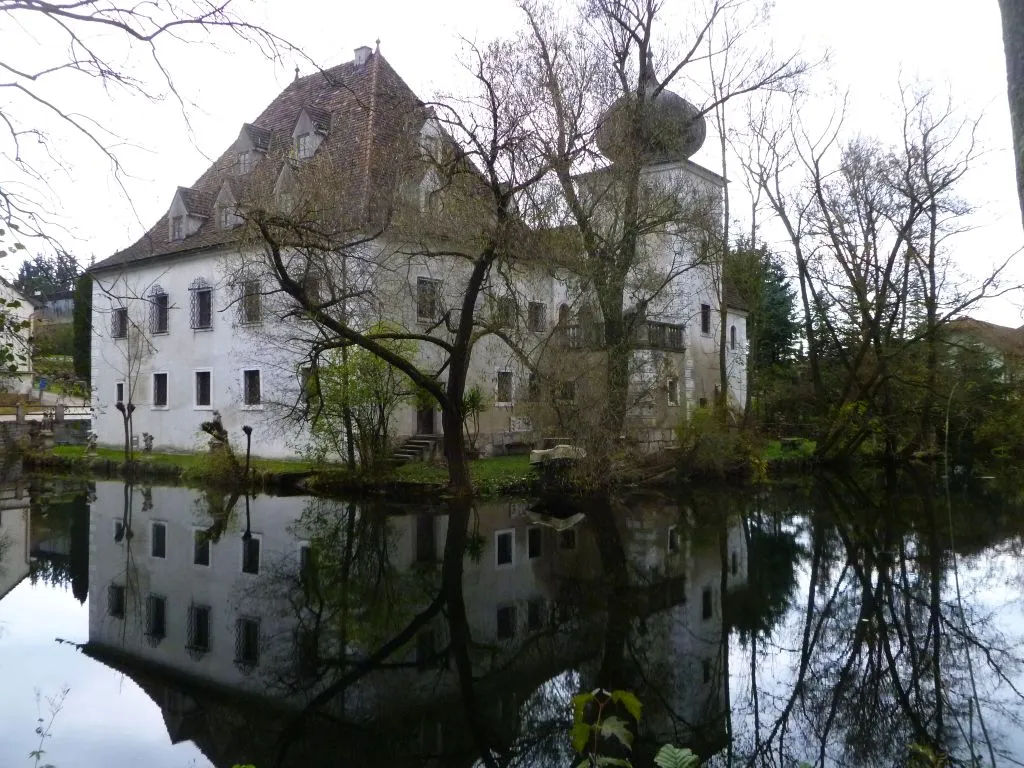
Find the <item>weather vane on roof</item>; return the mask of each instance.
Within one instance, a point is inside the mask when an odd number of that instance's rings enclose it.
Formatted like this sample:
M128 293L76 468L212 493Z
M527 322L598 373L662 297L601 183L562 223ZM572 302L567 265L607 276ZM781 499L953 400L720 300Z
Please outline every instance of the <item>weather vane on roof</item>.
M375 42L376 44L376 52L378 52L379 54L380 41L381 43L380 38L377 38Z

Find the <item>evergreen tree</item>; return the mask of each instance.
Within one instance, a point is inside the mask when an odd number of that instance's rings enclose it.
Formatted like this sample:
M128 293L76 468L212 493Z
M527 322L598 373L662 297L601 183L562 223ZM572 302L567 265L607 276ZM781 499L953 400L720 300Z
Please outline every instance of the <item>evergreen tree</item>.
M91 319L92 301L92 279L88 273L82 273L76 280L74 290L73 325L73 363L76 376L84 381L89 382L91 378L91 351L92 329Z

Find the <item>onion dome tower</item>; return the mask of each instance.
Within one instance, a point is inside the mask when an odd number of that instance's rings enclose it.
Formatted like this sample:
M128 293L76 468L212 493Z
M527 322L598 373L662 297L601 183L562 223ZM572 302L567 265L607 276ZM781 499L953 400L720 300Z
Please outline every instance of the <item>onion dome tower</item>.
M639 159L642 165L679 161L688 158L700 149L706 139L706 120L697 107L677 94L667 89L658 90L659 84L654 74L652 58L649 53L643 103L637 103L635 94L624 95L615 101L602 117L595 137L598 148L610 160L618 162L628 159ZM630 146L633 136L637 137L637 146ZM640 122L636 128L631 124L634 118Z

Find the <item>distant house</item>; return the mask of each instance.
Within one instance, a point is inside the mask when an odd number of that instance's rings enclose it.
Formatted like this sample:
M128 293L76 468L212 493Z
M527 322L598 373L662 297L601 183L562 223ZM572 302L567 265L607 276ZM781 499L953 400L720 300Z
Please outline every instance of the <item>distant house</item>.
M979 352L985 355L993 369L1001 370L1006 383L1019 380L1024 372L1024 326L1014 328L1000 325L968 317L961 317L950 322L946 327L945 338L952 351L959 349Z

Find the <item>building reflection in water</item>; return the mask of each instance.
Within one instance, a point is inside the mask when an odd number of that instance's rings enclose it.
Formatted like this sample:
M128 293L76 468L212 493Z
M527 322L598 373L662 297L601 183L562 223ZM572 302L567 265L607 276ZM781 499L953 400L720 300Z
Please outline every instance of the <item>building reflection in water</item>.
M462 597L471 640L465 650L472 666L472 688L483 733L469 734L461 703L467 691L454 663L448 610L433 616L394 654L349 686L316 716L330 718L329 727L310 728L288 756L295 765L328 754L379 763L474 763L484 743L496 753L565 764L571 695L605 683L609 668L645 701L644 738L654 742L692 743L709 752L724 743L728 647L723 634L722 591L746 582L747 554L740 524L702 528L692 511L660 498L616 502L612 526L596 524L586 505L542 515L525 502L480 502L470 513L462 564ZM405 627L442 589L442 564L451 516L446 508L353 503L294 497L241 497L170 487L141 488L100 481L89 516L89 640L85 652L132 677L160 705L172 741L193 740L216 765L274 763L282 724ZM608 560L611 551L623 553L624 578Z

